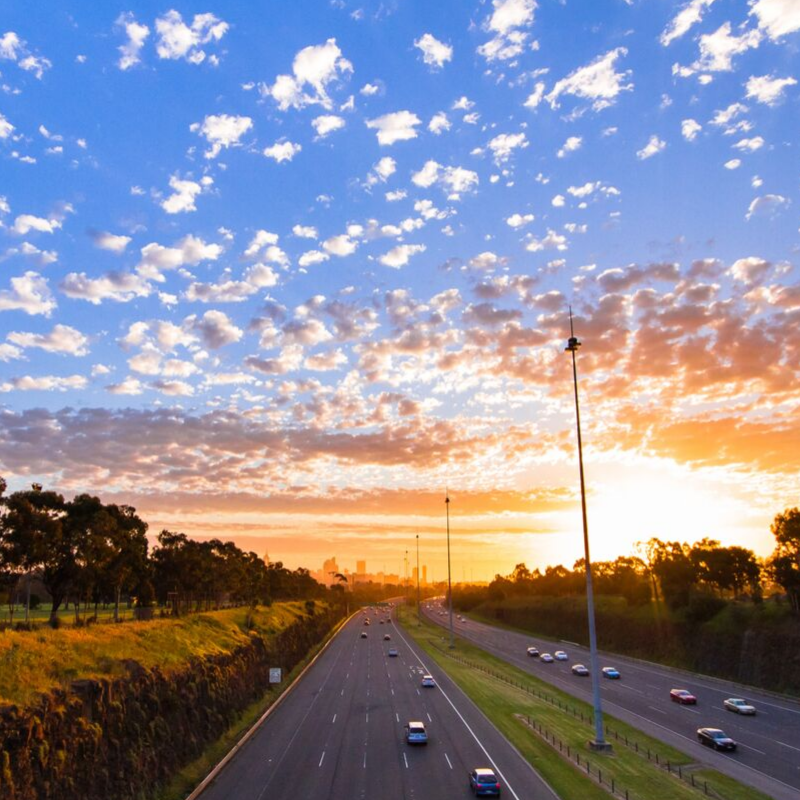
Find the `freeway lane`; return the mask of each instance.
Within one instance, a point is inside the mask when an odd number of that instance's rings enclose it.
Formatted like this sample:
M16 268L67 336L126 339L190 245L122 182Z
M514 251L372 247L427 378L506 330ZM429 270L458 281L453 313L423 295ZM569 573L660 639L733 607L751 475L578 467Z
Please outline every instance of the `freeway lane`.
M203 792L200 800L263 800L284 795L312 800L361 798L365 800L433 800L471 796L467 779L469 769L494 766L503 775L504 797L519 800L557 800L551 790L475 706L434 665L428 665L418 647L394 624L378 624L387 614L368 614L372 624L364 627L362 614L350 619L291 692ZM414 748L404 743L404 726L410 719L424 721L430 738L428 746ZM437 689L423 689L419 684L425 671L436 677ZM398 657L388 657L389 646L397 647ZM360 639L361 631L368 631L368 639Z
M781 800L797 800L800 782L800 704L756 690L642 661L600 653L600 666L615 666L621 671L622 680L602 680L604 710L661 740L673 745L714 768ZM588 649L572 643L551 641L467 619L454 622L457 634L565 691L591 703L591 681L571 674L571 666L576 663L590 664ZM696 743L695 730L701 726L720 727L740 744L737 753L717 753ZM745 697L757 707L756 717L741 717L724 709L723 700L729 697ZM567 651L570 661L546 664L525 655L528 646L535 646L542 652ZM670 688L686 688L698 697L698 706L681 706L668 700ZM447 628L448 616L439 616L440 606L433 603L431 608L422 607L428 619Z

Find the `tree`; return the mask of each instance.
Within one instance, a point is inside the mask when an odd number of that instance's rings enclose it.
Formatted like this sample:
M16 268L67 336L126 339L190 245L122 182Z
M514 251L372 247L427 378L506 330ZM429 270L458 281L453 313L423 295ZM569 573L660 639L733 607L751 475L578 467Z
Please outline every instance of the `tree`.
M800 509L793 508L777 514L770 529L776 540L777 546L772 556L767 563L767 569L770 577L784 589L794 611L800 614Z
M648 549L651 559L651 568L659 583L663 597L671 608L687 607L691 591L695 584L697 572L695 566L689 557L690 549L688 545L677 542L665 543L653 537L647 544Z

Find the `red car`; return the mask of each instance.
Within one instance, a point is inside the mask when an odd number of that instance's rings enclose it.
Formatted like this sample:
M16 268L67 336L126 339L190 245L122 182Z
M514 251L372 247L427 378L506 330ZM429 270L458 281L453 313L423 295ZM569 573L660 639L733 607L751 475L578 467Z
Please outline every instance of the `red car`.
M673 702L677 702L681 704L697 704L697 698L686 689L670 689L670 698Z

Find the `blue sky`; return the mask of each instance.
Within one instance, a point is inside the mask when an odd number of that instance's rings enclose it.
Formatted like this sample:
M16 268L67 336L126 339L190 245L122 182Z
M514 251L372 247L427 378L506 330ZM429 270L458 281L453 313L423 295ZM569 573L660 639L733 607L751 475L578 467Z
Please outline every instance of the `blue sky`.
M200 535L225 532L303 564L332 549L387 558L386 532L436 531L440 511L431 498L447 483L464 497L483 498L462 521L464 558L486 562L486 571L577 556L569 375L562 354L570 303L582 338L588 448L594 459L603 557L627 550L636 539L636 509L615 508L615 496L693 509L693 524L665 515L656 535L729 537L768 553L770 517L798 499L778 488L796 479L796 403L791 387L798 377L797 70L800 5L789 0L660 2L656 1L336 2L165 5L20 2L2 10L0 24L0 470L16 488L36 479L67 492L86 490L127 498L158 524ZM722 526L696 511L725 496Z

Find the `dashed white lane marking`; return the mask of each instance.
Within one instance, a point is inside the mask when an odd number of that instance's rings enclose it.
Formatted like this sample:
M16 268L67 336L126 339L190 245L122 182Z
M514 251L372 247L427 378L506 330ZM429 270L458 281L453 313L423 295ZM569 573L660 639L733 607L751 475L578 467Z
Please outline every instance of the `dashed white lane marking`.
M404 751L403 756L405 764L405 767L408 768L408 761L406 755Z
M366 761L367 755L366 757L366 752L365 750L363 761L363 767L365 770L366 766Z
M324 760L325 755L325 751L323 751L322 755L319 762L318 767L321 767Z
M332 723L335 723L336 721L337 715L336 712L333 716L332 721Z
M766 755L767 754L763 751L759 750L748 745L742 744L741 742L737 744L739 745L738 746L751 750L762 755Z
M340 696L343 696L344 694L344 689L342 689L340 693Z
M778 740L776 740L777 744L779 744L783 746L794 750L800 752L800 748L795 747Z
M366 722L368 725L369 719L369 712L366 712Z
M429 722L433 723L432 722L432 719L429 713L427 712L426 711L427 718L428 716Z
M452 771L453 767L452 764L447 754L448 753L445 753L445 757L450 768Z
M399 724L399 713L396 712L396 720Z
M659 713L666 715L668 713L664 710L656 707L650 706L648 706L648 708Z

